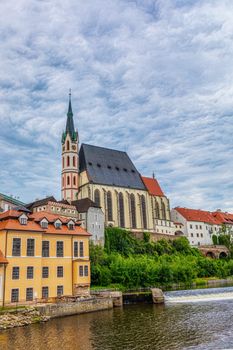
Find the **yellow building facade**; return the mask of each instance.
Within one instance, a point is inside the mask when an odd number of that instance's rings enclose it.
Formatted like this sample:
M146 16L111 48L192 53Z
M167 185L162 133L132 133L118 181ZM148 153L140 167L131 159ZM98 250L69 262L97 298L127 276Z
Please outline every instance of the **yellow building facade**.
M0 301L2 305L17 303L22 304L50 300L58 296L65 295L83 295L89 293L90 281L89 240L90 235L76 223L45 212L41 213L29 214L11 210L0 215Z

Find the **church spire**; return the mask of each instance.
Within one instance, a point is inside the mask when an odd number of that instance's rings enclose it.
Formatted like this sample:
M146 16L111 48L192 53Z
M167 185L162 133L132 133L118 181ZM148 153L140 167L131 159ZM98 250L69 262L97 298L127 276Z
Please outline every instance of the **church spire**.
M75 131L73 117L72 107L71 98L71 88L69 91L69 102L67 115L66 128L65 132L63 134L62 138L62 142L63 144L67 134L69 134L72 141L77 141L78 133Z

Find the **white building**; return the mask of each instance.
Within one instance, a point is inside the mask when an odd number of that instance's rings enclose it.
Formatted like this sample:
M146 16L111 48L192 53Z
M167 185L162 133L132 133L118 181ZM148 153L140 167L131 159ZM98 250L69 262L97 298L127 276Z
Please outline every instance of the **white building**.
M196 246L205 245L209 245L213 244L212 239L213 234L218 234L222 226L222 222L217 218L211 212L207 211L176 207L176 208L172 209L171 214L172 220L177 223L181 223L183 225L181 230L179 227L179 230L183 232L183 233L188 239L191 245Z

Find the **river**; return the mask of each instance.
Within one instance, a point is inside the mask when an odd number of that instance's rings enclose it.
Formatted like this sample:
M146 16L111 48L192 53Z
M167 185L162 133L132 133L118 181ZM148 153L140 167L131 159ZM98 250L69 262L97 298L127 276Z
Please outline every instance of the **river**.
M187 349L192 350L217 349L233 349L233 287L222 288L167 292L165 305L158 306L147 304L130 305L108 311L99 312L51 320L47 323L12 329L0 332L0 350L7 350L120 350L134 350L153 349L158 350Z

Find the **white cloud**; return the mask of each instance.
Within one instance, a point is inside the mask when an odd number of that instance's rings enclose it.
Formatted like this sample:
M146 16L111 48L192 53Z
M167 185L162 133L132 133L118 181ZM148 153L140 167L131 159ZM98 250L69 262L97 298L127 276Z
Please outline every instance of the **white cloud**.
M172 204L211 209L219 207L226 210L233 209L231 198L233 193L232 180L233 166L231 160L233 146L232 135L233 95L232 41L233 25L231 16L233 9L232 1L174 1L162 0L126 1L114 0L76 1L41 1L11 0L0 4L1 17L0 30L1 39L0 48L1 75L0 80L0 115L1 175L1 192L18 194L25 202L47 194L60 195L60 142L61 132L64 127L67 107L67 93L70 86L73 91L73 107L75 114L75 121L82 142L127 150L141 173L149 176L154 170Z

